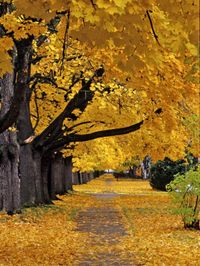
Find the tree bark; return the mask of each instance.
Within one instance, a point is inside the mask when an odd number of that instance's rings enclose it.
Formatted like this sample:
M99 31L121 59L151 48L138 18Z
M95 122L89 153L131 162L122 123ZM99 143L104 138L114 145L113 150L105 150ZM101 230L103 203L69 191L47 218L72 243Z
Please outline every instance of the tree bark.
M68 157L64 159L60 153L59 153L55 155L54 156L51 162L51 178L50 182L51 184L51 188L50 193L52 198L54 199L56 198L56 194L61 194L59 195L65 194L68 190L72 190L72 158L70 157Z
M51 179L51 155L46 155L42 157L41 164L41 177L42 185L43 199L43 203L47 204L51 203L50 195L51 193L51 184L52 186Z
M73 190L72 183L72 157L70 156L66 158L65 159L65 192L67 192L69 190Z
M73 172L72 177L72 184L75 185L79 184L78 172Z
M63 178L64 174L64 165L62 156L59 152L58 154L54 155L51 161L51 194L54 198L56 194L64 194L64 182Z
M21 95L22 99L19 105L19 112L17 121L18 139L20 144L20 160L19 167L21 182L21 201L23 206L31 206L43 202L43 198L41 176L41 154L33 149L32 144L26 143L26 141L29 137L33 135L33 131L32 124L30 118L30 106L29 106L31 95L31 91L29 87L31 59L32 57L32 39L26 39L28 40L16 41L17 57L17 62L15 66L17 75L15 83L16 82L19 86L23 87L23 95Z
M20 209L21 204L20 203L20 181L18 169L19 163L19 145L17 139L17 135L16 131L7 130L0 134L0 209L9 212L14 212L14 210ZM4 117L8 110L9 110L12 99L14 93L13 80L13 74L6 74L0 81L0 88L1 104L0 117Z

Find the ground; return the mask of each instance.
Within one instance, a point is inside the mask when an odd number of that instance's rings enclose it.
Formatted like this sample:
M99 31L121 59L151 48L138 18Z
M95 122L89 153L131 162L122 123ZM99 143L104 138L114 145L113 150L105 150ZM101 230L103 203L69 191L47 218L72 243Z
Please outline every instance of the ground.
M153 191L149 185L148 181L135 181L126 179L116 181L112 175L105 175L84 185L74 186L73 192L61 197L51 205L24 209L22 213L14 216L8 216L2 213L0 215L0 265L4 266L15 265L31 266L38 265L67 265L78 266L97 265L105 266L118 265L122 266L135 265L160 265L165 266L200 265L200 234L196 231L184 230L180 217L175 216L171 211L171 200L166 192Z

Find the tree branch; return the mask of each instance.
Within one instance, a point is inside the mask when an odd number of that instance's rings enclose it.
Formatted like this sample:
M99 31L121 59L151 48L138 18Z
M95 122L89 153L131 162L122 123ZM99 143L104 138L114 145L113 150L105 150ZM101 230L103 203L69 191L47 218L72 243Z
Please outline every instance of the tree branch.
M65 31L64 36L63 45L62 54L61 67L60 71L62 72L63 68L64 68L64 64L66 53L66 42L68 38L68 34L70 23L70 9L67 13L67 18Z
M150 13L152 13L152 11L150 10L146 10L146 13L149 20L150 24L153 34L154 37L159 46L161 46L161 45L158 39L158 36L155 31L153 23L151 18Z
M74 142L82 142L91 140L104 137L122 135L127 134L138 130L140 129L144 122L143 120L140 122L127 127L115 129L111 129L99 131L87 134L80 134L82 135L77 134L73 134L73 133L66 136L61 140L54 143L51 147L52 150L59 149L63 148L64 146ZM43 150L47 151L46 149Z
M34 100L36 112L36 122L33 128L33 131L35 131L39 123L40 119L39 106L38 105L37 98L37 94L36 90L32 91L34 92Z
M82 142L91 140L104 137L122 135L127 134L139 130L144 123L145 120L146 122L149 118L148 116L146 119L139 122L130 126L121 128L104 130L99 131L87 134L80 134L72 133L66 136L64 136L56 141L52 142L49 146L45 146L44 150L45 152L52 151L57 151L61 149L65 146L71 144L69 143L78 142ZM157 117L159 115L163 112L162 108L159 108L155 110L154 113Z
M104 71L105 70L101 67L102 68L97 69L93 75L86 83L82 84L82 87L77 94L75 94L74 98L69 101L64 110L40 135L34 140L34 146L37 148L47 145L47 143L50 143L56 139L62 129L62 127L64 119L69 118L73 120L75 120L79 117L72 113L76 108L80 109L82 113L83 112L87 106L89 101L91 101L94 96L94 92L90 91L90 87L92 82L95 77L99 77L103 75ZM85 90L89 91L91 93L88 93L86 98L82 98L82 92L85 92ZM80 81L82 77L77 78L79 79L74 79L73 84L75 84L79 81Z

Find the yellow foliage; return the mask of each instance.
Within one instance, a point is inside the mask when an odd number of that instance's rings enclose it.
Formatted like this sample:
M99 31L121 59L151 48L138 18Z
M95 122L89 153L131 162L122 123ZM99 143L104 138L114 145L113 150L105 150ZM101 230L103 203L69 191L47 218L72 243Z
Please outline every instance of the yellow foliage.
M1 56L0 59L0 77L3 77L4 74L8 72L11 72L13 68L11 61L11 57L9 56L8 51L12 49L13 47L13 43L11 39L12 38L6 37L2 37L4 38L0 38L0 52Z
M139 133L131 134L127 137L114 138L103 145L99 141L85 144L79 144L74 152L77 167L85 165L86 169L93 169L98 158L98 167L111 165L116 167L129 156L136 155L143 156L150 153L154 160L162 158L169 155L174 158L183 156L184 150L191 141L191 137L182 123L182 118L192 114L199 115L198 86L198 59L197 51L198 41L196 36L199 28L197 21L199 10L199 1L171 1L167 3L161 0L129 1L116 0L110 1L102 0L90 1L82 0L78 1L60 0L13 0L16 10L1 17L0 22L5 27L6 33L18 40L32 35L34 39L33 46L33 60L39 57L43 57L38 63L32 66L32 76L39 74L45 77L52 78L56 85L50 82L37 84L32 95L31 108L33 126L38 123L35 134L40 134L60 113L65 108L66 104L80 89L82 80L71 89L72 81L79 73L84 73L84 80L90 79L97 68L103 64L105 71L105 76L100 80L95 80L91 86L91 91L95 91L95 96L79 119L74 122L66 119L63 126L73 127L76 123L80 124L87 121L92 123L78 127L79 133L88 133L109 128L124 127L145 119L144 125ZM2 37L0 41L0 76L12 70L11 60L8 51L12 49L13 43L11 37ZM67 16L61 17L55 33L49 33L46 24L60 12L64 13L70 11L69 29L65 40ZM47 39L41 46L37 47L38 37L45 34ZM158 119L154 113L157 108L162 108L162 114ZM196 154L197 142L193 140L191 149ZM102 92L106 87L110 87L110 92ZM69 93L67 102L65 98L65 93ZM109 157L108 164L103 157ZM79 110L75 109L74 114L79 114ZM63 52L64 41L66 48ZM101 153L98 157L95 153Z

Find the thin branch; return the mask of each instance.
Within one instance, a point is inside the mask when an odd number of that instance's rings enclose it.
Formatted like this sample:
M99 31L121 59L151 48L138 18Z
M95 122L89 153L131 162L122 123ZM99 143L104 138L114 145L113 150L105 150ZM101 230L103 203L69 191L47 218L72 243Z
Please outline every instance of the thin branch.
M90 0L91 3L94 9L95 11L97 6L94 2L94 0Z
M37 100L37 94L36 90L33 90L34 94L34 100L36 112L36 122L33 128L34 133L39 123L40 119L39 108Z
M73 55L69 56L65 59L67 62L77 59L81 58L83 55L81 54L77 54L79 55Z
M66 94L69 93L69 88L59 87L56 82L55 79L49 76L42 76L41 74L37 73L31 77L29 81L29 83L33 81L34 79L34 82L32 86L31 85L31 89L34 89L35 85L39 83L43 83L50 84L56 88L57 89L62 90L66 92Z
M193 212L194 217L197 211L198 204L199 200L199 196L197 194L195 204L193 211Z
M83 78L83 74L82 70L79 74L78 76L76 73L72 76L72 82L68 89L66 94L65 95L65 99L67 102L69 94L72 92L72 88Z
M62 60L60 72L62 72L64 67L64 63L66 55L66 42L69 42L67 41L68 39L68 35L70 23L70 10L68 10L66 20L67 20L66 22L66 26L64 36L62 51Z
M45 83L55 85L53 86L58 87L57 84L54 79L49 76L42 76L41 74L37 73L31 77L29 81L30 82L34 80L35 81L38 83Z
M161 45L158 39L158 36L155 31L152 19L151 18L150 13L154 13L150 10L146 10L146 13L149 20L150 24L153 34L154 37L159 46L161 46Z
M75 128L82 125L89 125L88 127L84 128L86 129L84 130L89 129L93 128L96 124L105 124L103 125L107 124L103 121L84 121L86 122L81 122L72 126L73 127L67 128L67 132L69 132L73 130ZM80 129L75 131L72 133L77 133L82 130ZM88 124L92 124L90 125Z
M48 26L48 30L50 33L54 33L56 32L56 28L57 26L60 22L62 15L63 14L59 15L58 15L51 20L50 21L48 25L46 26ZM38 40L37 41L37 46L39 47L48 40L48 35L46 34L47 35L43 35L39 36Z
M83 122L81 122L74 125L68 128L67 127L67 132L71 131L75 128L79 126L92 123L93 122L87 121Z

